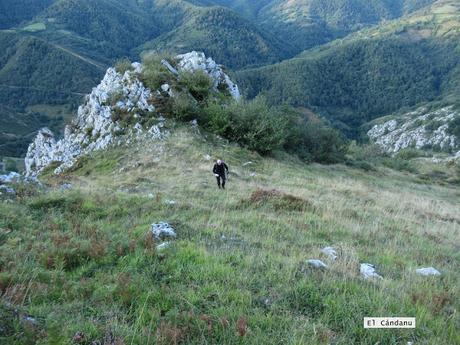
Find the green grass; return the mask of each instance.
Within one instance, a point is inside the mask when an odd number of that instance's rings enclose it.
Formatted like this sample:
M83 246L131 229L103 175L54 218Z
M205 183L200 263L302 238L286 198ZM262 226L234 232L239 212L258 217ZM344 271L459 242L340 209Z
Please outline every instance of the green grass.
M185 129L176 129L165 144L145 143L98 153L86 158L73 171L59 177L45 176L46 190L20 189L16 201L0 204L0 287L2 294L0 312L0 344L71 344L75 332L82 331L85 336L84 345L110 336L119 344L403 344L407 343L451 345L459 342L459 207L460 189L453 185L425 184L417 176L380 167L371 173L342 166L305 165L295 158L282 154L277 158L265 158L213 137L196 135ZM414 330L363 330L363 316L415 316L418 327ZM149 234L150 223L166 220L176 227L179 236L168 249L158 252ZM224 157L231 170L227 191L218 190L211 171L212 163L204 158L208 154L215 158ZM383 281L369 282L358 277L360 262L372 262L384 277ZM415 276L414 269L433 265L444 273L438 279ZM329 264L330 270L320 272L306 268L304 260L318 257ZM340 254L337 262L328 261L319 251L326 245L337 246ZM18 308L19 315L31 315L38 323L32 326L13 313L11 308ZM73 183L74 190L60 191L58 187L63 182ZM176 200L176 205L168 205L167 200Z

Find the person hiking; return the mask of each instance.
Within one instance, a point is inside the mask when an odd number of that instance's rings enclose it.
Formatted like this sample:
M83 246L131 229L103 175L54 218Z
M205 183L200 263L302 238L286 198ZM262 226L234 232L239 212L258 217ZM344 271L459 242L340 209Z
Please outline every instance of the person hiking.
M225 185L229 168L228 167L223 161L219 159L214 165L213 170L213 172L217 180L218 187L224 189L225 189Z

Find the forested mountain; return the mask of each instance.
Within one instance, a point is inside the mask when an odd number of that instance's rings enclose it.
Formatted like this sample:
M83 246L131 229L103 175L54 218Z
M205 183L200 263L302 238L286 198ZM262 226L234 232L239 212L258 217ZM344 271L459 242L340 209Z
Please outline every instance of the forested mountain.
M30 135L34 135L37 130L45 125L53 127L62 125L63 118L71 114L72 104L74 108L80 101L83 94L90 90L103 73L104 69L95 64L60 47L46 42L38 38L18 34L11 32L0 32L0 46L4 48L0 50L0 150L2 154L16 156L22 154L30 141Z
M289 43L283 43L276 37L259 30L251 23L230 10L220 7L212 7L195 11L194 15L187 17L184 23L177 28L164 34L140 47L139 51L152 49L157 50L164 50L183 53L193 50L203 51L208 55L213 56L216 60L225 62L226 66L235 69L250 65L275 62L292 55L295 50Z
M237 1L225 0L204 0L201 2L207 4L211 3L229 7L257 22L261 27L287 41L300 50L307 49L345 35L371 25L374 25L386 20L398 18L413 12L436 1L434 0L292 0L288 1L282 0L241 0Z
M45 9L56 0L2 0L0 3L0 29L4 29L12 27L22 23L31 19L36 15Z
M363 31L344 39L319 48L307 51L298 57L275 65L239 72L239 78L249 96L254 96L262 91L274 103L288 102L295 105L313 108L325 115L337 126L350 134L354 134L360 125L372 119L395 111L403 107L410 107L420 103L438 100L457 101L460 88L460 19L460 5L453 1L441 1L426 10L402 20L394 21L379 27Z

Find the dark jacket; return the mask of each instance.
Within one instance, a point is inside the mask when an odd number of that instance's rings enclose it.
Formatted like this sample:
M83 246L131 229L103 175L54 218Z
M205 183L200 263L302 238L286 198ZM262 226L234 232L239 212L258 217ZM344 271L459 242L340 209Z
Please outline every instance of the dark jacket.
M223 161L221 165L220 165L216 163L213 168L213 173L225 178L226 174L226 171L228 174L228 167Z

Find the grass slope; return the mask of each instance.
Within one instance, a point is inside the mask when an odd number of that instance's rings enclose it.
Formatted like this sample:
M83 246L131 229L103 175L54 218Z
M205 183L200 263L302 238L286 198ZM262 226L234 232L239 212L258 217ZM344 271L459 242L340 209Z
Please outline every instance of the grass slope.
M43 177L51 189L37 194L18 188L19 197L14 203L0 203L0 239L1 341L11 344L71 344L75 332L83 332L83 343L106 340L119 344L395 344L407 343L449 345L460 342L459 323L459 205L460 189L452 185L442 186L425 182L415 175L383 169L368 173L340 166L305 165L286 155L277 159L264 158L219 140L178 128L164 144L142 143L125 148L121 147L81 160L76 169L60 177ZM417 318L416 330L363 330L363 316L413 316ZM149 233L150 223L169 221L177 228L178 237L167 250L157 251ZM205 158L207 154L225 158L232 171L227 191L218 190L210 170L213 163ZM364 281L358 276L361 262L372 262L385 279L376 282ZM440 278L423 278L415 275L414 268L434 266L444 273ZM324 272L306 268L304 260L321 257L331 268ZM339 247L339 259L333 263L319 253L321 247L332 245ZM59 184L71 181L74 190L60 191ZM11 308L18 308L19 318L13 315ZM24 320L23 315L31 316L36 322ZM277 192L264 192L276 188Z

